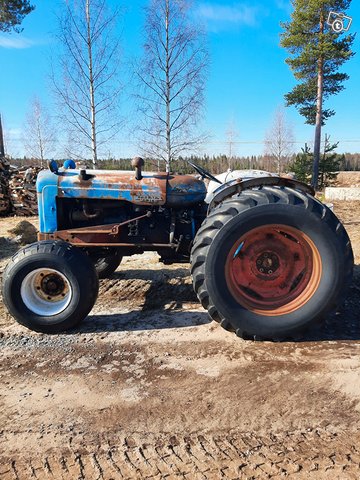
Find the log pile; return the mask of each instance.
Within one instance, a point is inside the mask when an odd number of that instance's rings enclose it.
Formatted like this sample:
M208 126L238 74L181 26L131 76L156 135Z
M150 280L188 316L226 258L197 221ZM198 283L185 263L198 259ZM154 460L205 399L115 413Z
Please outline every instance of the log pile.
M10 213L21 216L37 215L37 205L36 182L37 175L40 170L38 167L25 167L15 168L11 167L5 158L0 158L0 217Z
M37 175L40 170L38 167L23 167L11 172L11 176L9 182L9 187L12 210L13 213L20 216L26 216L37 215L38 211L37 206L36 179Z
M4 215L8 213L11 208L11 203L9 190L8 186L9 178L9 164L5 158L0 157L0 215Z
M36 178L40 168L36 167L25 168L13 168L8 161L5 155L4 141L2 128L1 115L0 118L0 217L9 213L24 216L37 214Z
M8 183L6 178L1 175L0 176L0 215L4 215L7 214L10 210L10 200L8 188Z

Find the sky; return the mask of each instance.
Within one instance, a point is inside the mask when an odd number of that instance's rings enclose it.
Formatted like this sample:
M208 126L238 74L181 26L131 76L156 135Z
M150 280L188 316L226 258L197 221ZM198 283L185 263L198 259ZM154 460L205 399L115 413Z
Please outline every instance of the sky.
M287 53L279 44L280 22L289 20L292 8L290 1L282 0L210 1L199 1L193 0L193 18L205 26L210 56L210 66L207 77L204 110L201 129L209 133L209 139L199 153L217 154L229 152L227 131L231 128L235 133L236 145L232 147L233 153L240 155L258 155L264 153L264 138L272 123L277 109L284 104L284 95L294 87L295 80L285 61ZM33 0L36 9L23 20L22 33L0 34L0 112L6 137L7 152L13 156L24 155L22 132L27 112L34 96L38 96L51 112L56 112L49 77L51 52L56 51L57 45L54 35L57 25L55 12L61 7L62 0ZM126 86L129 78L129 61L142 53L145 0L108 0L110 6L121 5L123 13L119 26L123 63L119 73L124 79L125 87L121 102L124 125L109 150L116 157L136 156L138 148L132 140L132 101L130 97L131 85ZM360 38L358 34L352 49L358 53L341 68L350 75L345 90L327 101L326 107L336 110L336 115L329 119L322 132L331 135L331 140L339 143L338 152L360 152ZM311 143L313 136L313 127L304 124L304 119L294 107L286 108L287 118L293 128L296 142L294 151L299 151L305 142ZM357 32L360 20L360 0L354 0L347 14L352 18L351 33Z

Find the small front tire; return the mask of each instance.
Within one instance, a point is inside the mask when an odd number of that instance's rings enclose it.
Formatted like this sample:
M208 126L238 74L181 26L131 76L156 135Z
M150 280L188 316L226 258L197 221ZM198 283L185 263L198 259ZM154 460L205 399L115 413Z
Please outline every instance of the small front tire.
M21 250L11 259L4 272L2 290L4 302L12 316L21 324L34 331L46 333L58 333L74 327L86 317L92 308L96 300L98 292L98 278L93 264L85 253L65 242L53 241L42 241L30 245Z

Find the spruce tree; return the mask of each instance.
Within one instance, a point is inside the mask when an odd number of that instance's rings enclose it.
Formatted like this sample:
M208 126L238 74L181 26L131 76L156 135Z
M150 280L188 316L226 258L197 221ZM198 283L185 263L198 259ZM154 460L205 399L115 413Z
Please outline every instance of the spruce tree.
M336 153L335 151L339 143L330 143L330 135L325 135L324 145L324 149L321 155L319 163L319 168L317 182L318 187L321 189L329 185L336 177L340 168L340 166L345 160L345 156ZM297 154L295 159L292 164L290 164L289 168L295 175L297 180L299 180L308 183L312 174L313 158L313 153L306 143L305 147L301 149L301 153Z
M289 165L289 170L295 174L296 179L306 183L308 183L311 176L312 167L313 159L313 155L310 149L306 143L304 147L305 148L301 148L301 153L297 154L295 159L292 164Z
M336 32L327 22L329 18L330 12L344 13L349 7L352 0L292 0L293 10L291 21L282 24L284 31L281 36L281 45L287 49L290 55L286 61L292 70L298 83L285 97L288 106L295 105L308 124L315 125L314 158L312 173L312 185L317 189L320 157L321 128L329 117L335 114L334 110L323 108L323 102L329 97L338 93L344 89L344 81L348 79L350 75L339 71L340 67L354 54L351 49L355 34L346 34L342 31ZM329 20L336 20L333 15ZM346 19L343 20L346 26Z
M341 164L344 160L344 155L338 155L335 151L338 146L338 142L336 143L330 143L330 135L325 135L324 148L323 152L320 159L319 166L319 180L318 180L320 188L323 188L329 185L337 176Z

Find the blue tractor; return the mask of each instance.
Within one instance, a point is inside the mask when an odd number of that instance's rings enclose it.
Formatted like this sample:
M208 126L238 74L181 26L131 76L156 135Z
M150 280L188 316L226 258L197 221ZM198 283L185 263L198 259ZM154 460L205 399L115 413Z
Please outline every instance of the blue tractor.
M244 338L277 339L291 337L325 316L341 303L352 276L353 254L348 236L342 224L328 207L315 198L311 187L291 179L268 176L235 179L223 184L209 172L195 164L191 164L200 176L143 172L143 159L136 157L133 161L134 171L107 171L70 168L60 168L52 161L50 169L40 172L37 182L40 230L37 242L22 249L9 262L3 276L3 299L11 315L20 323L35 331L53 333L64 331L74 327L88 315L97 298L99 278L109 275L116 269L123 257L151 250L158 252L163 263L190 262L194 288L200 301L211 317L227 329ZM220 185L205 203L207 191L204 178Z

